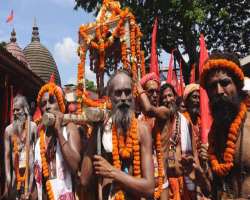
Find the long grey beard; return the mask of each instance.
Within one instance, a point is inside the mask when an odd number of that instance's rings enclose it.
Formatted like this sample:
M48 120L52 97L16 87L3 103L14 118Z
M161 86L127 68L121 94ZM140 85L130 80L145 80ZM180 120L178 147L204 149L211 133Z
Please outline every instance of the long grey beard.
M126 134L130 126L131 121L133 114L134 111L133 106L129 106L131 107L122 109L119 107L118 107L112 111L112 120L115 125L116 125L117 129L122 131L124 135L125 134Z
M21 134L23 130L24 122L25 124L26 119L25 115L21 115L23 116L20 116L16 119L13 121L13 128L16 133Z

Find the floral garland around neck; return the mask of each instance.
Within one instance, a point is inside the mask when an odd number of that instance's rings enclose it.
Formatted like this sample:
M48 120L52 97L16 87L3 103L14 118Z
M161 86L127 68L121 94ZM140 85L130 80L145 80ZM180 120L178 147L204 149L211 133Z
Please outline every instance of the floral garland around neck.
M157 159L158 167L158 186L159 187L155 188L154 197L154 199L156 199L160 198L161 194L163 189L162 189L164 178L164 173L163 158L162 154L161 137L161 131L158 129L156 133L155 143Z
M212 139L210 143L209 150L209 154L210 160L212 167L213 172L214 172L219 176L226 176L230 171L234 165L234 162L233 164L236 148L236 144L239 133L239 130L245 117L247 110L245 103L241 103L240 106L240 110L236 117L230 126L229 130L228 137L226 144L226 147L223 156L223 162L221 163L220 164L215 154L214 141L215 143L214 138L210 138Z
M25 166L25 171L23 176L20 175L19 166L19 146L17 141L17 137L15 133L13 136L13 143L14 159L14 163L15 167L14 167L16 178L17 184L16 188L17 186L17 190L18 192L21 188L21 184L25 182L28 170L27 166ZM26 136L25 137L26 139Z
M141 175L140 151L140 148L138 138L138 123L137 119L133 116L129 130L125 141L124 135L122 134L118 134L117 127L113 125L112 130L112 142L113 148L112 152L113 160L113 164L117 169L121 169L122 161L121 159L126 159L124 160L131 158L133 152L133 175L136 177L140 177ZM114 200L124 200L125 196L124 192L120 189L116 192Z
M45 133L43 129L44 128L41 128L40 133L40 154L42 162L42 169L43 175L46 180L46 186L47 194L49 198L49 200L54 200L55 198L54 199L54 194L53 192L51 183L49 179L49 169L45 154L46 154L45 137Z

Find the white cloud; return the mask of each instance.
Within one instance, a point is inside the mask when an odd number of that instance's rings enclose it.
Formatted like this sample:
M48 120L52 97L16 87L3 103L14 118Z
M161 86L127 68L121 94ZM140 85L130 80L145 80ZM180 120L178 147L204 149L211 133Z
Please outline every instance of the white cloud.
M73 62L78 58L77 55L77 50L78 44L71 39L73 38L67 37L65 38L64 38L62 42L59 42L55 44L54 50L54 54L57 60L61 63L65 64L69 64Z

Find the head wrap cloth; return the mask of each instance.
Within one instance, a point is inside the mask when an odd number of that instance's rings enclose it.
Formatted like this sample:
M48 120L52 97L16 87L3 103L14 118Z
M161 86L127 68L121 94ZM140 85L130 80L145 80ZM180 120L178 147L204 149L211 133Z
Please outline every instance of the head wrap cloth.
M54 79L52 74L50 81L47 84L43 85L38 94L37 99L37 103L40 104L42 98L45 93L48 92L50 96L55 96L57 100L59 108L62 113L65 113L65 108L63 92L61 88L55 84Z
M186 101L186 100L190 94L194 92L195 91L199 90L200 86L201 85L193 83L188 85L185 87L185 89L183 95L183 100Z
M203 67L203 69L200 80L200 83L203 88L206 88L206 83L208 76L209 72L213 70L228 70L234 74L237 79L238 83L239 84L235 83L237 85L239 85L239 89L243 89L242 88L244 84L244 74L241 68L237 64L232 61L225 59L208 59L205 63Z
M149 73L142 77L142 80L141 78L140 83L142 86L144 88L147 82L151 80L155 81L160 87L160 82L159 77L155 74L157 73L152 72L150 73Z

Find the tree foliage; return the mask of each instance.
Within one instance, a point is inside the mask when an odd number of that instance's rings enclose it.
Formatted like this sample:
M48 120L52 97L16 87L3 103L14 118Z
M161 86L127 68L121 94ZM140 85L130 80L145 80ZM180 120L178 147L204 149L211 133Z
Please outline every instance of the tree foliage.
M208 49L213 50L217 49L237 52L242 57L250 53L249 47L250 45L250 5L248 0L240 0L236 1L232 0L175 0L124 0L120 2L123 7L128 6L132 11L136 17L137 21L140 25L144 34L142 42L144 48L149 56L151 44L151 36L153 23L155 18L158 17L158 49L163 49L169 53L176 48L175 57L179 61L182 57L183 63L184 75L186 82L189 76L190 68L191 64L198 64L199 54L199 36L201 32L204 33L206 40ZM102 0L76 0L76 9L80 7L89 12L93 12L97 13L101 6ZM189 62L184 62L183 58L183 54L187 54L189 58Z

